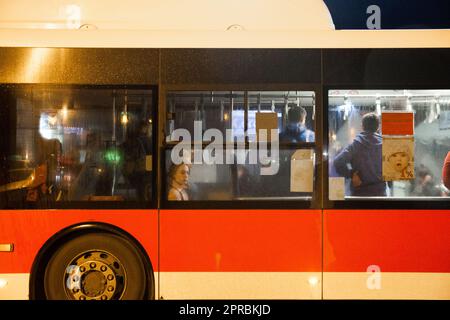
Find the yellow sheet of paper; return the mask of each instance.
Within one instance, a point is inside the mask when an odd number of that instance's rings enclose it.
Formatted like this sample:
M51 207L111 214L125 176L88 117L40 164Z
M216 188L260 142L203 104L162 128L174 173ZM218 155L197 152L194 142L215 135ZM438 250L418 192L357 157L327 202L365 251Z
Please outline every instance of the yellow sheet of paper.
M152 155L146 155L145 161L145 165L146 171L152 171Z
M256 127L257 141L270 141L271 135L271 129L273 129L277 130L278 128L278 118L277 113L273 112L266 113L258 112L256 114ZM267 130L266 133L266 139L260 139L259 134L259 130L262 129Z

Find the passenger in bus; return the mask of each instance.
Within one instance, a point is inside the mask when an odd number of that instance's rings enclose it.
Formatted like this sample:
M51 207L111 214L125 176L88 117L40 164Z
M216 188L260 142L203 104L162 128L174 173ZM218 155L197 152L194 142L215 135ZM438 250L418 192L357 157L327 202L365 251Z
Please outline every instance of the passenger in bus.
M146 157L152 154L152 143L150 127L148 121L142 121L135 127L129 127L129 130L127 140L121 145L124 155L124 161L122 170L124 176L130 184L130 187L136 190L137 199L141 201L149 201L151 197L151 190L152 172L147 170L146 165Z
M189 181L190 169L189 165L183 163L177 165L173 164L170 168L168 173L169 187L168 196L168 200L173 201L185 201L189 200L188 190L189 186Z
M105 168L102 164L103 155L101 145L101 138L99 134L92 130L86 130L87 132L84 144L80 147L85 150L83 158L81 162L81 168L71 187L68 191L68 196L70 200L85 200L89 199L89 196L100 195L96 192L108 194L101 182L103 180L101 176L105 173ZM111 190L110 185L108 190Z
M448 152L446 158L445 158L443 167L442 172L442 179L444 184L447 189L450 189L450 152Z
M36 158L35 159L35 168L37 169L42 166L46 168L43 172L47 172L43 182L41 179L41 192L47 194L53 191L60 187L57 182L57 174L60 167L60 161L62 154L62 145L59 139L48 139L44 138L41 134L38 134L35 141ZM36 198L32 196L28 197L27 195L27 200ZM28 192L29 196L33 191L33 190L29 190ZM37 179L32 185L39 183ZM35 187L34 191L38 190ZM36 196L38 195L34 193Z
M314 131L307 129L305 125L307 114L306 110L302 107L291 103L288 113L288 122L285 129L280 133L279 137L279 141L283 143L314 142L315 140L315 135Z
M352 143L343 149L335 158L333 163L338 174L351 180L351 196L386 196L386 191L387 185L382 179L382 136L378 133L380 122L379 117L374 113L368 113L362 117L362 125L363 131L356 136Z
M442 181L447 189L450 189L450 150L444 160L444 164L442 167Z
M414 180L411 194L414 196L434 196L436 197L441 196L441 191L439 187L435 182L433 175L429 169L422 164L421 164L417 170L416 179Z

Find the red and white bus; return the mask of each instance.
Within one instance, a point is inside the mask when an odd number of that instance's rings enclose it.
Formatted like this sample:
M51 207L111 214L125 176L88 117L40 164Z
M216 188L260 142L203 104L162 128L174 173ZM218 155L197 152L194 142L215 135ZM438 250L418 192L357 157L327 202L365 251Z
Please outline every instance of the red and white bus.
M29 7L29 1L1 2L0 23L0 197L0 299L442 299L450 299L450 198L441 176L443 161L450 149L450 30L335 31L321 1L307 11L297 7L282 7L283 19L272 19L279 6L264 6L252 1L236 10L237 1L211 6L208 1L197 1L188 8L168 2L109 2L100 9L88 1L73 1L75 5L55 7L53 2L43 2L39 8ZM413 115L407 124L412 132L389 136L384 124L383 142L400 137L411 141L409 159L413 174L407 179L390 179L386 195L368 194L360 197L351 193L351 179L339 176L333 166L334 158L361 130L361 118L365 113ZM279 157L270 162L279 168L276 175L261 175L264 164L231 161L224 164L193 163L189 168L189 188L179 201L168 200L173 150L179 146L174 134L179 129L193 138L189 146L208 151L212 140L204 134L210 129L226 137L227 131L241 143L219 143L235 157L242 150L247 161L257 128L284 130L291 106L301 106L306 112L304 126L315 135L306 141L279 141ZM258 17L244 15L257 7ZM196 133L194 123L201 123L202 131Z

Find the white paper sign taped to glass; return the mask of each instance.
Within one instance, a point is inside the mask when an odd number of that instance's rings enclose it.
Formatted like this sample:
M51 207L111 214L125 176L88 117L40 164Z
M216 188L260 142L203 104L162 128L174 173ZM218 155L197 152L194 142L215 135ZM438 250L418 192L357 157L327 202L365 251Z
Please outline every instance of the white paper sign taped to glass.
M313 150L306 149L304 150L296 150L294 154L291 157L291 161L290 192L313 192L314 165L314 154Z
M415 179L414 170L414 138L393 138L383 137L382 148L382 173L384 181L407 180Z
M343 177L329 177L329 200L335 201L336 200L345 200L345 178Z

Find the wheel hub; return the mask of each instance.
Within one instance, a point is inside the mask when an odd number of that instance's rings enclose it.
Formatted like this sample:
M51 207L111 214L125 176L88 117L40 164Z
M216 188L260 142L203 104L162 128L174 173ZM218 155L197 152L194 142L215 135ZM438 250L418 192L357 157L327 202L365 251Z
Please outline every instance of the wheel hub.
M74 259L68 268L72 269L66 277L66 292L71 299L80 300L110 300L114 298L119 298L123 292L124 288L123 284L125 279L125 275L120 261L110 254L105 252L93 251L85 253Z

